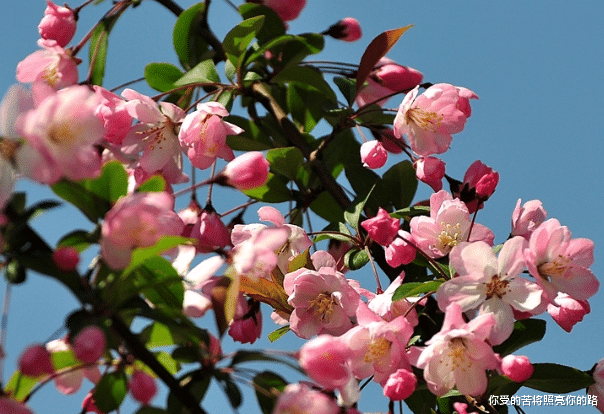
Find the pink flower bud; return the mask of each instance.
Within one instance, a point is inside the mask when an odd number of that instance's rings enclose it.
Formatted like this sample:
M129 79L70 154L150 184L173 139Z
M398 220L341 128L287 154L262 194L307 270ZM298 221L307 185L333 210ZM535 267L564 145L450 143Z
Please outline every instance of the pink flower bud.
M429 156L430 157L419 158L414 164L416 171L416 175L419 180L429 185L436 193L442 189L442 180L445 174L445 163L438 158Z
M49 0L43 17L38 26L38 28L40 35L43 39L55 40L59 46L64 47L71 41L76 31L76 21L73 10L56 5Z
M24 351L19 360L19 369L25 376L37 377L43 374L54 374L54 369L52 365L50 354L44 346L39 344L29 346L25 351Z
M501 364L501 368L503 373L511 379L516 382L523 382L527 380L532 376L534 369L528 357L524 356L508 355L502 359Z
M379 244L383 246L386 246L390 244L396 236L400 226L400 220L395 218L390 217L388 212L380 207L376 216L366 220L361 223L361 226L367 231L369 236Z
M195 224L192 229L190 237L194 238L198 240L196 246L198 253L209 253L219 248L223 248L231 244L230 236L230 232L217 213L213 211L208 211L204 210Z
M468 406L468 404L460 402L454 402L453 405L454 410L458 413L456 414L470 414L467 412Z
M79 360L85 363L95 363L102 355L106 346L106 340L104 332L96 326L92 325L81 330L75 338L73 344L74 353Z
M93 391L90 391L83 400L82 405L83 410L86 410L83 412L93 412L99 414L105 414L105 412L101 411L96 405L96 404Z
M361 38L362 34L360 23L355 19L351 17L346 17L335 24L329 27L330 28L321 34L330 36L337 39L349 42L355 41Z
M458 186L453 195L465 203L468 208L470 214L482 208L484 203L494 192L499 180L499 174L478 160L469 167L464 176L463 183L457 182Z
M269 164L261 152L252 151L236 157L233 161L229 162L222 173L226 180L227 184L240 190L247 190L261 186L265 183L268 177Z
M222 350L220 342L214 335L208 333L209 337L209 346L204 343L201 344L204 353L204 358L202 361L202 365L214 365L219 362L222 355Z
M420 84L423 78L423 74L415 69L397 64L389 58L382 57L370 74L367 80L368 85L361 89L356 99L358 105L363 106L371 102L379 101L378 104L383 105L389 99L389 95L392 95L398 92L407 92Z
M149 403L157 393L157 387L155 381L151 376L146 373L142 371L136 370L132 375L130 379L129 385L129 389L131 394L133 398L144 405L148 405Z
M554 300L554 304L547 304L547 312L551 315L555 322L567 332L570 332L575 324L583 320L584 315L588 314L591 311L589 303L585 300L577 300L564 293L558 293L557 297Z
M326 389L331 390L337 389L343 386L348 382L352 375L350 367L347 363L348 359L352 357L352 351L340 337L336 337L326 334L322 334L304 344L300 351L299 358L300 365L311 379Z
M391 374L386 381L383 387L383 391L385 396L394 401L400 401L409 397L415 390L417 382L417 379L413 373L405 369L399 369Z
M396 154L400 154L403 150L406 145L402 139L396 137L392 128L388 128L386 129L382 129L379 133L378 138L382 144L383 147L390 153Z
M388 156L387 152L379 141L375 140L371 140L373 141L364 142L361 147L360 150L361 161L363 162L363 166L367 168L374 169L381 168L386 163Z
M387 247L385 250L385 257L386 261L391 267L395 268L401 265L411 263L415 259L416 253L416 249L402 238L397 236ZM409 241L411 238L411 234L402 230L397 233Z
M237 306L235 316L229 328L228 334L236 341L243 343L253 343L260 337L262 330L262 317L260 309L259 302L253 301L248 302L246 298L241 293L238 298Z
M52 257L54 263L57 268L64 272L71 272L75 270L79 262L79 253L74 247L60 247L53 252Z
M521 200L519 199L512 215L512 227L511 236L521 236L528 240L533 232L547 217L547 213L543 207L541 201L537 200L532 200L527 202L520 206Z
M21 414L34 414L26 405L15 400L7 396L2 396L0 399L0 413Z
M306 0L264 0L264 5L269 7L275 11L283 21L290 21L296 19L299 15L306 4Z

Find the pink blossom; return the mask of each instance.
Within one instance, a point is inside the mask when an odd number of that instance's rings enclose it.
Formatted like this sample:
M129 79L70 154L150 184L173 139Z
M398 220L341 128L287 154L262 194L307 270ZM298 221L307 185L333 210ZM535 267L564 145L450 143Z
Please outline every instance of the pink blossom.
M76 357L81 361L85 363L93 363L99 360L105 351L106 344L106 340L104 332L96 326L92 325L86 327L80 331L73 341L73 347Z
M134 399L144 405L148 405L157 393L157 386L154 379L150 375L143 371L135 370L131 377L128 385L130 393Z
M477 95L467 89L458 87L448 84L441 83L430 86L423 94L418 96L419 87L416 87L406 95L400 106L394 122L394 132L397 137L407 136L412 150L421 156L444 153L449 147L452 140L452 134L462 131L465 125L466 120L471 114L469 99L478 99Z
M165 192L156 193L136 193L119 199L106 216L102 226L101 247L101 254L106 263L113 269L123 269L130 263L132 252L135 248L153 246L164 235L180 235L184 226L183 222L173 210L174 198Z
M414 243L430 257L437 258L446 256L454 246L463 241L483 241L490 245L493 245L494 235L488 228L480 224L472 222L467 206L458 199L453 199L447 191L442 190L430 196L430 217L422 216L413 217L410 223L411 233Z
M27 376L36 377L45 374L54 374L54 369L51 360L51 356L47 349L42 344L35 344L26 348L20 357L18 362L21 373Z
M343 259L352 246L349 242L330 239L328 247L328 252L334 259L336 263L336 269L340 272L345 273L348 269L345 264Z
M243 294L239 294L234 317L229 328L228 334L236 341L243 343L253 343L261 336L262 328L262 318L260 306L260 303L252 299L247 299Z
M480 315L466 323L463 318L461 306L457 303L450 303L445 312L445 318L441 330L425 343L428 345L421 353L417 362L417 367L424 370L424 377L430 391L438 396L442 396L454 387L463 395L481 395L486 391L487 383L486 371L498 368L499 364L498 358L486 340L496 322L492 314Z
M359 92L356 98L357 105L361 107L376 101L378 105L384 105L389 98L389 95L408 91L420 84L423 78L423 74L415 69L405 66L399 65L389 58L383 57L376 65L367 80L368 85L363 87Z
M113 93L95 84L93 87L99 99L99 104L95 110L95 114L103 123L106 130L105 139L109 142L120 146L129 132L132 126L133 119L125 105L126 101Z
M362 34L361 26L357 19L351 17L347 17L329 27L330 28L321 34L327 35L337 39L349 42L355 41L361 38Z
M290 327L295 334L306 339L316 335L325 333L333 335L341 335L352 327L352 319L355 314L360 298L358 294L349 284L341 273L330 267L322 267L316 271L303 268L285 275L283 283L284 290L289 297L288 302L294 309L290 317Z
M600 412L604 413L604 358L596 364L594 371L592 375L595 382L588 388L587 393L597 399L597 408Z
M392 128L382 128L377 131L376 135L376 139L380 141L383 147L390 153L396 154L400 154L407 145L404 140L395 137L394 133Z
M388 157L388 153L387 152L382 145L379 140L374 140L365 142L361 146L360 151L360 155L362 163L365 168L374 169L380 168L385 165Z
M54 377L55 386L60 393L67 394L72 394L78 391L81 386L82 380L85 377L93 383L95 384L100 380L101 375L97 365L88 367L83 367L80 369L69 368L69 370L65 372L59 372L59 374ZM46 348L50 353L61 352L68 352L72 354L74 358L73 350L66 338L52 341L46 344Z
M232 161L227 164L222 174L225 179L227 184L242 191L252 189L264 185L268 178L269 170L269 164L261 152L255 151L251 151L237 157Z
M54 264L62 271L67 272L71 272L75 271L79 262L79 253L75 248L67 246L63 246L58 248L53 252L52 257Z
M388 212L380 207L376 216L372 218L364 220L361 225L367 232L369 236L379 244L385 246L389 245L393 241L397 234L400 227L400 219L390 217Z
M527 380L532 376L534 369L528 357L524 356L508 355L502 359L501 364L501 369L504 374L511 379L516 382L523 382Z
M220 217L210 205L203 209L199 205L196 200L191 200L188 207L177 214L183 221L185 225L182 236L197 239L196 247L197 253L207 253L230 246L230 230L225 226Z
M299 361L300 365L311 379L322 387L328 390L334 390L344 386L350 379L352 375L348 362L352 355L351 351L343 340L339 337L323 334L305 343L300 350L299 357Z
M195 112L188 114L184 119L178 137L183 150L187 155L191 161L192 165L200 169L207 169L214 163L217 157L229 161L235 158L233 152L227 144L226 141L227 136L240 134L244 131L239 127L223 120L229 113L223 105L217 102L209 102L207 103L199 103Z
M332 398L321 392L311 389L308 385L301 383L295 384L288 384L278 398L274 408L272 414L291 414L298 413L327 414L339 414L340 408Z
M84 413L93 412L97 414L105 414L104 412L99 409L96 405L96 402L94 398L94 390L89 392L88 393L85 397L82 403L82 408Z
M299 15L306 4L306 0L264 0L264 4L274 10L279 16L283 21L288 21L295 20Z
M402 315L406 317L411 326L416 326L418 322L417 312L413 309L411 301L407 298L395 301L392 300L394 294L397 288L402 285L404 278L404 272L391 282L391 283L386 290L382 293L369 298L368 305L369 309L386 321L389 322Z
M482 242L466 243L461 243L452 249L449 256L450 262L457 272L458 276L443 283L438 290L436 296L440 309L444 311L453 302L458 303L464 311L478 308L479 314L492 313L496 322L489 337L490 343L496 345L502 343L513 331L514 322L513 309L521 311L533 311L541 304L542 289L536 284L520 277L525 267L523 251L527 241L519 236L505 241L498 258L487 243Z
M414 162L414 166L416 170L416 177L421 181L429 185L436 193L442 189L442 179L445 174L445 163L441 160L435 157L422 157Z
M531 235L534 231L547 217L547 213L543 207L541 201L537 200L530 200L520 207L521 199L519 199L512 215L512 227L511 236L521 236L528 240L529 240Z
M384 395L393 401L400 401L409 397L415 390L417 383L417 379L411 371L404 369L399 369L390 375L383 386Z
M75 85L78 81L77 61L70 55L70 52L59 46L55 40L51 40L39 39L38 44L42 49L31 54L18 64L16 77L19 82L28 83L32 82L45 84L56 90Z
M183 313L189 317L198 318L203 316L212 305L211 298L211 292L218 282L219 278L213 276L225 262L220 256L213 256L201 262L197 265L188 273L184 279L185 290L183 304Z
M65 47L72 39L76 31L76 21L73 10L69 9L69 8L56 5L49 0L47 0L47 6L43 17L38 26L39 35L44 39L55 40L60 47Z
M586 300L576 300L567 294L559 293L558 294L552 303L547 303L547 311L557 324L567 332L570 332L575 324L582 321L584 316L592 311L589 304Z
M10 396L0 396L0 412L10 414L34 414L27 406L27 405L9 397Z
M588 239L572 239L571 233L566 226L561 226L557 219L549 219L540 225L533 233L530 238L528 247L525 251L525 258L530 273L543 288L550 301L554 300L558 292L566 293L576 300L585 300L594 295L599 287L599 282L589 268L593 263L593 256L594 242Z
M453 195L466 203L471 214L477 210L482 208L484 203L494 192L499 180L499 174L478 160L469 167L465 174L463 182L458 184Z

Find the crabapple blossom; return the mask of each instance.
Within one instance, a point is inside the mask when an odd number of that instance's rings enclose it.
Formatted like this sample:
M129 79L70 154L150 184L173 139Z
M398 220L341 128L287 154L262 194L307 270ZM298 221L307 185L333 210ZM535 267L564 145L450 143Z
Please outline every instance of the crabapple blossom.
M51 360L51 356L48 350L42 344L37 344L27 347L19 359L19 368L22 374L27 376L36 377L45 374L54 374L54 369Z
M54 376L54 384L58 391L64 394L72 394L78 391L81 386L83 378L86 378L95 384L100 380L101 374L98 367L96 365L88 367L83 367L80 369L71 369L67 372L61 372L61 375ZM46 344L46 348L51 354L57 352L67 352L72 353L74 358L75 356L73 349L65 337L62 339L54 340Z
M361 26L357 19L350 17L346 17L329 27L326 31L321 34L327 35L337 39L349 42L353 42L361 38L362 34Z
M479 99L475 93L467 89L443 83L439 83L431 86L418 96L419 90L418 85L406 95L398 110L394 123L394 132L397 137L407 136L412 150L421 157L445 152L449 147L452 140L451 135L462 131L465 125L466 119L472 114L468 99Z
M286 274L283 281L284 290L289 297L288 302L294 309L290 317L290 329L300 337L307 339L315 335L326 333L334 335L340 335L346 332L353 326L352 321L360 300L359 294L352 288L341 273L330 267L322 267L317 271L304 268Z
M497 258L491 247L485 242L460 243L451 250L449 257L450 263L457 271L458 276L445 282L439 287L436 296L440 309L444 311L453 302L458 303L464 311L478 308L479 314L492 313L496 323L489 337L490 343L496 345L502 343L512 333L514 324L513 309L531 312L541 304L542 289L536 284L520 277L525 265L523 254L523 250L527 242L522 237L515 237L505 242Z
M123 141L130 131L132 124L134 118L130 114L126 106L126 101L117 95L95 84L93 88L99 99L99 103L95 111L95 115L102 121L106 131L104 138L112 144L121 145Z
M262 316L261 314L260 303L252 299L248 300L241 292L238 297L234 318L229 327L228 334L236 341L243 343L253 343L261 336L262 328Z
M164 235L180 235L184 226L183 222L173 210L174 198L165 192L156 192L154 193L137 193L120 198L106 215L101 230L101 255L107 264L113 269L123 269L130 263L133 249L140 247L151 247Z
M374 135L381 143L384 148L390 153L396 154L400 154L407 145L403 140L395 136L392 128L381 128L376 131L372 131Z
M353 356L351 351L341 337L336 337L326 334L322 334L305 343L300 350L298 358L300 365L311 379L322 387L328 390L334 390L346 385L352 376L351 370L348 364L348 360Z
M78 251L75 248L67 246L57 248L53 253L52 258L56 267L65 272L71 272L76 269L80 259Z
M415 259L416 253L416 248L407 241L412 239L410 233L399 229L398 236L385 248L385 260L391 267L395 268L401 265L410 263Z
M389 245L393 241L397 234L400 227L400 220L396 218L392 218L387 211L380 207L376 216L365 220L360 224L367 232L369 236L379 244L385 246Z
M588 239L578 238L572 239L571 233L566 226L561 226L557 219L549 219L540 225L531 235L528 246L524 253L529 271L544 290L549 300L553 301L556 297L558 292L566 293L576 300L585 300L594 295L599 287L599 282L589 268L593 263L593 256L594 242Z
M153 377L143 371L135 370L131 377L128 385L131 396L137 401L144 405L148 405L149 403L157 393L157 386Z
M576 300L567 294L559 293L552 302L547 304L547 311L555 322L567 332L571 332L572 328L576 323L581 322L586 314L590 313L591 309L589 303L585 300Z
M531 235L534 231L547 217L547 213L543 207L541 201L537 200L531 200L525 203L521 207L521 199L518 199L517 203L512 215L511 228L512 226L511 236L521 236L528 240L529 240Z
M372 140L362 143L360 150L360 155L362 163L365 168L374 169L380 168L385 165L388 157L388 153L387 152L382 145L379 140Z
M409 397L415 390L417 383L417 379L411 371L404 369L399 369L391 374L383 385L383 389L384 395L393 401L400 401Z
M45 10L44 15L38 26L38 30L41 37L48 40L55 40L59 46L64 47L69 43L75 34L77 25L74 13L70 8L59 6L47 0L47 6Z
M604 358L597 363L595 367L592 375L595 382L590 386L588 388L587 392L588 394L597 398L597 408L600 412L604 413Z
M287 21L295 20L299 15L306 4L306 0L264 0L263 3L264 5L273 9L284 22Z
M452 185L453 190L453 196L458 198L467 204L470 214L482 208L484 203L494 192L499 180L499 174L478 160L470 166L466 172L462 183L456 182Z
M210 204L203 210L196 200L192 200L187 208L178 213L180 217L185 225L182 236L196 239L197 241L195 246L198 253L207 253L230 246L230 230L225 226L220 217Z
M19 82L28 83L39 83L44 84L53 89L57 90L74 85L78 82L78 75L77 62L75 58L71 56L70 52L64 49L54 40L39 39L38 44L42 49L31 54L18 64L16 77Z
M361 88L356 98L357 105L361 107L376 101L378 105L384 105L390 96L396 93L407 92L420 84L423 78L423 74L415 69L406 66L400 65L388 58L382 57L378 62L367 79L368 85ZM397 138L401 137L397 135Z
M344 258L346 254L352 246L352 244L348 242L333 239L329 239L328 252L334 259L336 263L336 269L340 272L345 273L348 269L344 262Z
M534 369L528 357L524 356L510 355L506 355L501 361L501 370L505 375L511 379L516 382L523 382L527 380L532 376Z
M482 225L477 223L472 224L469 212L466 205L458 199L453 199L448 192L442 190L430 196L430 217L418 216L412 218L410 224L411 233L414 243L430 257L435 258L446 256L454 246L463 241L483 241L492 246L494 235L489 229Z
M427 184L436 192L440 191L442 188L442 179L445 175L445 163L438 158L429 156L420 158L413 163L416 171L416 177L421 181Z
M486 340L495 324L495 320L492 314L482 314L466 323L463 318L461 305L454 302L449 305L445 312L445 318L441 330L425 343L429 345L421 351L416 366L424 371L424 377L430 391L438 396L444 395L454 387L463 395L479 395L485 392L487 385L487 379L486 370L499 368L499 360Z
M105 414L104 412L99 409L96 405L96 402L94 398L94 390L92 390L86 395L82 403L82 408L84 413L93 412L97 414Z
M183 313L190 317L198 318L203 316L212 305L211 300L211 291L219 280L214 275L224 263L224 259L219 256L213 256L197 264L186 276L184 280L185 289L183 303Z
M181 145L183 150L187 155L193 166L202 170L208 168L215 162L216 158L221 158L227 161L232 161L235 157L232 150L226 143L227 136L240 134L244 131L239 127L223 120L229 113L223 105L217 102L210 102L206 103L199 103L196 110L185 117L182 123L178 136Z
M395 301L392 300L394 294L397 288L402 285L404 278L404 272L393 280L386 290L383 293L368 297L368 305L369 309L386 321L390 322L399 316L404 315L412 326L416 326L418 323L417 313L413 307L411 301L412 298L407 298Z
M105 351L106 343L105 333L97 326L91 325L86 327L80 331L73 341L73 349L76 356L79 360L85 363L93 363L99 360Z
M27 406L27 405L7 396L0 396L0 412L10 414L34 414Z
M301 383L295 384L288 384L278 398L274 408L272 414L300 414L304 413L323 414L339 414L340 408L333 399L322 392L312 389L308 385Z
M231 186L239 190L243 191L255 188L261 186L267 181L269 172L269 164L261 152L255 151L251 151L237 157L233 160L229 162L222 173L222 175L225 179L226 184Z

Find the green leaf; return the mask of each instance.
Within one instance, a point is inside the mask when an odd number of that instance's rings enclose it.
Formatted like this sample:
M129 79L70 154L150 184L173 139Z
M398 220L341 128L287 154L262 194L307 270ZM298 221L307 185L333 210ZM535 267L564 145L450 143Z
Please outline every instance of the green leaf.
M97 223L99 219L104 217L111 207L111 205L108 200L103 199L85 188L80 184L65 180L62 180L51 186L52 191L60 197L75 206L93 223Z
M277 329L269 334L268 338L270 342L275 342L288 332L290 331L290 329L289 325L288 325Z
M285 68L274 77L271 79L271 83L287 83L294 82L303 84L312 87L323 94L325 98L335 103L337 99L335 94L329 85L325 80L322 73L317 69L311 66L290 66Z
M285 365L303 374L304 374L304 370L297 365L296 363L281 359L277 357L271 355L265 354L260 351L255 351L239 350L232 357L230 366L233 367L239 364L249 362L271 362Z
M262 186L252 189L243 191L244 194L257 200L269 203L276 203L288 201L294 199L286 183L279 177L271 173L269 173L266 183Z
M156 244L150 247L142 248L138 248L133 251L132 259L128 267L123 271L123 275L127 275L135 269L137 268L148 260L157 257L162 253L168 250L184 244L191 244L191 240L180 236L163 236Z
M437 403L437 397L433 394L426 388L418 389L409 397L405 401L405 402L411 411L416 414L430 414L434 413L433 407L435 407Z
M158 91L163 92L169 91L175 88L175 83L178 79L182 78L183 74L181 70L175 66L169 63L152 62L152 63L147 64L144 70L144 76L149 86Z
M288 107L294 121L302 127L304 132L311 132L324 115L323 107L326 101L324 93L313 87L297 82L290 82L287 92L287 97Z
M266 155L266 159L270 164L271 169L287 177L291 180L295 180L296 176L304 161L304 157L301 151L296 147L287 147L285 148L277 148L269 150Z
M227 143L231 149L241 151L260 151L272 148L274 147L268 135L264 130L264 128L259 128L262 124L258 121L254 122L251 120L237 116L230 116L224 120L239 126L245 131L241 134L227 137Z
M404 33L414 25L409 25L407 26L387 31L382 33L373 39L366 49L361 59L357 73L356 79L357 93L361 88L371 72L380 59L386 55L386 54Z
M507 377L502 375L498 375L490 379L488 384L487 391L487 395L505 395L510 396L515 395L517 391L521 388L523 384L513 381Z
M404 298L418 296L418 295L430 292L435 292L440 286L444 282L444 278L432 281L426 282L419 282L405 283L398 287L393 294L392 301L400 300Z
M299 64L305 58L310 55L318 53L324 48L324 39L322 35L315 33L308 33L295 36L293 35L284 35L275 38L263 45L249 55L246 62L246 65L264 55L266 51L270 51L275 56L279 56L279 60L272 63L281 65L282 68Z
M141 193L148 192L161 192L165 190L166 186L166 182L164 178L160 175L153 175L147 179L138 187L137 192Z
M347 223L352 227L358 231L359 221L362 214L365 206L375 187L375 185L363 196L358 195L349 208L344 212L344 216Z
M93 31L90 39L89 54L91 80L92 84L98 85L102 85L105 71L108 45L108 37L113 25L109 20L102 19Z
M135 277L134 284L134 290L140 292L152 303L157 306L167 306L167 307L180 310L184 299L184 286L180 277L170 262L161 257L153 257L146 260L144 264L136 269L133 273Z
M353 105L356 94L356 80L342 77L334 77L333 80L336 85L346 100L349 106Z
M146 327L140 334L140 338L145 344L148 348L152 348L168 346L175 344L172 334L170 330L167 326L163 324L158 322L154 322Z
M252 41L263 26L265 18L263 15L259 15L247 19L235 26L225 37L223 43L224 49L228 59L232 62L235 67L241 67L240 63L243 61L243 55Z
M48 210L53 209L62 205L60 202L52 200L45 200L34 204L28 208L23 214L23 220L29 220L39 215Z
M168 353L164 351L162 351L154 354L158 362L163 365L170 374L174 375L178 373L181 367L179 363Z
M199 63L180 78L173 83L177 87L192 84L207 83L219 83L220 79L215 67L214 63L210 58Z
M322 191L316 199L312 201L309 207L316 214L327 221L333 223L340 222L344 221L344 212L342 209L330 193L326 191Z
M227 397L231 406L235 409L241 406L243 399L241 392L236 384L228 377L222 381L224 385L223 390Z
M173 31L173 42L176 53L182 66L185 70L189 70L203 60L211 57L208 54L208 45L202 36L203 18L205 10L205 2L200 2L181 13L176 22Z
M51 359L54 369L58 371L67 368L81 366L84 364L76 358L74 351L70 350L66 351L52 352L51 355Z
M537 390L550 393L567 393L583 389L589 387L595 382L592 376L587 373L572 367L551 363L538 363L533 364L534 370L532 377L523 383L524 386Z
M509 338L501 344L493 347L494 351L503 356L510 354L523 347L529 344L540 341L544 337L546 330L546 321L538 319L523 319L515 322L513 331Z
M97 407L104 412L109 412L118 409L126 395L128 391L128 383L126 375L122 370L104 375L97 384L94 393L94 399Z
M383 186L388 189L387 195L393 206L397 209L401 209L409 206L413 200L418 184L415 171L412 164L409 160L405 160L394 165L383 174L382 178Z
M287 381L277 374L269 371L263 371L255 376L253 380L256 395L258 402L263 414L272 414L276 400L279 395L287 385ZM266 394L271 394L271 397Z
M56 246L67 247L72 247L76 249L80 253L87 249L91 244L98 243L100 235L100 227L97 227L93 232L87 232L83 230L76 230L69 233L62 237Z
M422 215L429 216L430 214L430 208L427 206L413 206L397 210L390 214L391 217L398 218L408 218Z
M13 374L6 385L4 391L10 394L12 398L18 401L22 401L28 396L30 392L36 385L45 376L35 377L30 377L23 375L20 371L16 370Z
M112 203L116 201L122 196L127 195L128 183L128 174L122 164L118 161L111 161L104 165L102 171L101 176L92 180L85 180L81 182L85 188L89 190L94 194Z
M346 254L344 258L344 262L347 267L351 270L357 270L361 268L366 265L369 261L369 255L367 251L363 249L364 250L354 249L350 249Z
M239 12L245 20L257 16L265 16L265 21L261 29L256 33L256 38L260 44L264 44L274 38L285 34L286 28L282 20L274 10L269 7L259 4L249 3L245 3L239 6Z

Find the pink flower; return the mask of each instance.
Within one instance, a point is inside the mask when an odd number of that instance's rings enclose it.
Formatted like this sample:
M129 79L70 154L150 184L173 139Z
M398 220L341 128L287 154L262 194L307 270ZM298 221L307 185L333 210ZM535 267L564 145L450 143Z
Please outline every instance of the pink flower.
M597 408L600 412L604 413L604 358L596 364L593 374L592 373L595 383L588 388L587 393L597 399Z
M364 168L375 169L380 168L385 165L388 157L388 153L387 152L382 145L379 140L374 140L365 142L361 145L360 152L361 162L362 160Z
M42 39L55 40L60 47L65 47L72 39L76 31L76 20L73 11L69 8L56 5L49 0L47 0L47 7L45 10L44 16L38 26L38 30Z
M84 377L96 384L100 380L101 375L97 365L88 367L83 367L79 369L68 368L68 372L58 372L61 374L54 377L55 386L60 393L67 394L72 394L78 391L81 386L82 381ZM75 357L71 345L67 342L66 338L52 341L46 344L46 348L50 353L61 352L69 352Z
M423 78L423 74L415 69L405 66L399 65L389 58L383 57L376 65L367 80L368 85L362 88L356 98L357 105L360 107L379 100L378 105L384 105L389 98L387 96L408 91L420 84Z
M106 343L105 333L99 328L93 325L86 327L80 331L73 341L73 347L76 357L81 361L85 363L93 363L99 360L105 351Z
M416 170L416 175L419 180L429 185L436 193L442 189L442 179L445 174L445 163L441 160L435 157L429 157L424 157L419 159L414 162L414 166Z
M528 357L524 356L508 355L502 359L501 364L501 369L504 374L511 379L516 382L523 382L527 380L532 376L534 369Z
M430 217L422 216L413 217L410 222L411 234L416 245L433 259L446 256L454 246L463 241L483 241L490 245L493 244L494 236L492 232L484 226L477 223L472 224L469 212L466 205L458 199L453 199L447 191L442 190L430 196Z
M33 412L23 403L17 401L13 399L8 396L0 396L0 412L10 414L33 414Z
M283 21L290 21L296 19L299 15L306 4L306 0L264 0L264 4L274 10L279 16Z
M248 300L243 294L239 294L234 318L229 328L228 334L236 341L243 343L253 343L261 336L262 328L262 316L261 314L260 303L252 299Z
M95 114L103 123L106 130L105 139L109 142L120 146L129 132L132 126L133 118L129 113L125 105L126 101L113 93L99 86L95 85L93 87L99 99L99 104L95 110Z
M143 371L135 370L131 377L128 385L130 393L134 399L144 405L148 405L157 392L157 386L154 379L149 375Z
M383 246L387 246L393 241L397 234L400 227L400 219L390 217L388 212L380 207L376 216L372 218L364 220L361 225L368 233L369 236L379 244Z
M52 257L55 266L62 271L67 272L71 272L75 271L79 262L79 254L77 250L72 247L64 246L60 247L53 252Z
M483 314L466 323L463 319L461 305L452 302L445 311L445 318L441 330L426 343L428 346L421 353L417 362L417 367L424 370L424 377L430 391L438 396L442 396L454 387L462 394L469 395L480 395L486 391L487 383L486 370L499 368L498 358L486 340L489 336L492 328L495 324L495 320L492 314Z
M352 355L351 351L345 342L339 337L323 334L305 343L300 350L299 357L299 361L300 365L311 379L322 387L328 390L334 390L344 386L350 379L352 375L348 362Z
M536 284L520 277L525 267L523 251L527 241L520 237L515 237L505 242L497 259L490 245L483 242L461 243L453 248L449 255L450 263L460 275L443 283L438 290L436 296L440 309L444 311L453 302L458 303L463 311L478 308L480 314L492 313L496 322L489 337L491 344L496 345L502 343L512 333L514 324L513 308L520 311L533 311L541 304L542 289Z
M453 195L466 203L471 214L477 210L482 208L484 203L494 192L499 180L499 174L478 160L469 167L464 177L463 183L455 182L457 185Z
M95 145L101 141L105 133L102 123L94 114L98 101L97 97L85 86L73 86L61 90L45 99L37 108L29 111L19 118L19 131L32 148L31 156L35 159L17 157L17 164L19 171L28 177L41 183L52 184L56 182L62 177L75 181L98 176L101 166L101 158Z
M323 393L312 389L306 384L299 383L297 384L288 384L280 395L271 414L286 414L301 413L324 414L338 414L341 408L336 404L334 400Z
M341 273L330 267L322 267L317 271L302 268L294 272L286 274L283 283L284 290L289 297L288 302L294 309L290 317L290 326L293 332L300 337L307 339L315 335L325 333L333 335L341 335L353 326L351 319L355 314L360 298L358 294L349 284Z
M355 41L361 38L362 34L361 26L357 19L350 17L346 17L335 24L329 27L330 28L321 34L327 35L337 39L349 42Z
M576 300L585 300L594 295L599 287L599 282L589 268L593 263L593 255L594 243L588 239L572 239L571 233L566 226L561 226L557 219L549 219L540 225L533 233L530 238L528 247L525 251L525 258L530 273L543 288L550 301L554 300L558 292L566 293Z
M390 375L383 386L384 395L393 401L401 401L409 397L415 390L417 383L417 379L411 371L404 369L399 369Z
M101 247L101 254L106 263L113 269L123 269L130 263L132 252L136 247L152 247L163 235L180 235L184 226L183 222L173 210L174 201L173 197L163 191L157 193L136 193L119 199L106 216L102 226Z
M477 95L467 89L458 87L448 84L441 83L430 86L423 94L418 96L419 86L407 94L400 106L394 122L394 132L397 137L407 136L412 150L421 156L444 153L449 147L452 140L452 134L462 131L465 125L466 120L471 114L469 99L478 99Z
M227 184L242 191L252 189L264 185L268 178L269 168L269 164L261 152L251 151L239 156L227 164L222 174L225 179Z
M227 136L240 134L244 131L239 127L223 120L229 113L223 105L217 102L209 102L207 103L199 103L195 112L189 114L185 117L178 135L182 148L189 158L193 166L200 169L207 169L214 163L217 157L230 161L234 159L234 153L226 143Z
M96 402L94 398L94 390L89 392L88 393L85 397L82 403L82 409L86 411L82 411L86 413L90 412L93 412L97 414L105 414L104 412L99 409L96 405Z
M566 332L570 332L575 324L582 321L584 316L589 313L591 309L589 303L585 300L577 300L566 294L562 293L558 293L558 294L552 303L548 303L547 307L547 311L558 325L563 328Z
M391 321L402 315L406 317L412 327L418 324L417 312L412 307L411 301L407 299L402 299L397 301L393 301L392 298L397 288L402 285L404 277L404 272L396 278L383 293L379 294L369 298L368 305L369 309L386 321Z
M51 40L39 39L38 44L43 50L36 51L28 56L18 64L16 77L19 82L28 83L32 82L37 83L43 83L56 90L64 88L68 86L75 85L78 81L78 76L77 63L70 53L57 44L56 40Z
M409 233L403 230L399 230L398 235L385 249L385 260L391 267L395 268L402 265L411 263L416 258L416 248L407 242L413 238Z
M353 245L349 242L330 239L328 247L328 252L334 259L336 263L336 270L340 272L344 273L349 270L346 266L344 262L344 258L346 254Z
M531 235L534 231L547 217L547 213L543 207L541 201L537 200L530 200L520 207L521 199L519 199L512 215L512 227L511 236L521 236L528 240L529 240Z
M20 357L18 362L21 373L27 376L36 377L45 374L54 374L54 369L51 360L51 356L47 349L42 344L35 344L37 345L32 345L25 349L25 350Z
M184 279L185 290L183 304L183 313L189 317L197 318L201 317L212 307L211 296L211 292L218 282L219 278L213 276L225 262L220 256L214 256L201 262L197 265L188 273Z

